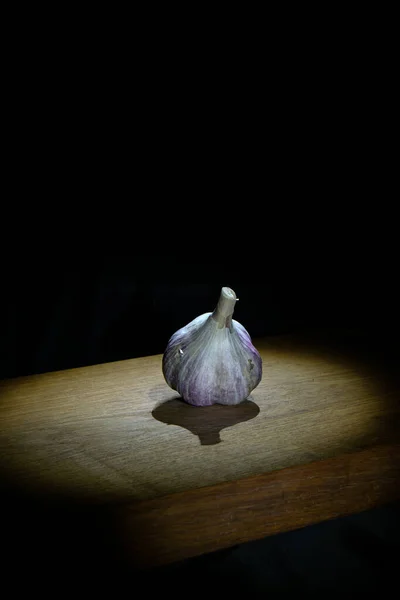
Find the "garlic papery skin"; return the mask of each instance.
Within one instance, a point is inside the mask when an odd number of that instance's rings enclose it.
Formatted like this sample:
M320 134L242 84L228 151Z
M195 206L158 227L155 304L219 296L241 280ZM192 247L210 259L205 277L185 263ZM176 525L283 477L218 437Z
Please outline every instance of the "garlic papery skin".
M163 357L163 373L168 385L179 393L187 403L197 406L209 406L213 404L235 405L247 399L252 390L260 383L262 375L262 359L252 343L250 336L244 327L232 318L237 299L234 290L223 286L218 304L213 313L206 313L198 317L174 334L169 341Z

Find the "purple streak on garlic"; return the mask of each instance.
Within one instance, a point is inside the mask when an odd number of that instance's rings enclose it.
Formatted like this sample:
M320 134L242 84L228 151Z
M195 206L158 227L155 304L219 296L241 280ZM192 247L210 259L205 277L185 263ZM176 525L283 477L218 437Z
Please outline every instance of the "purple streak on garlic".
M196 406L208 406L214 404L236 405L245 400L262 379L262 359L252 344L250 336L244 327L232 318L237 299L234 291L223 286L218 304L213 313L206 313L198 317L174 334L170 339L163 357L163 374L169 386L180 394L186 402Z

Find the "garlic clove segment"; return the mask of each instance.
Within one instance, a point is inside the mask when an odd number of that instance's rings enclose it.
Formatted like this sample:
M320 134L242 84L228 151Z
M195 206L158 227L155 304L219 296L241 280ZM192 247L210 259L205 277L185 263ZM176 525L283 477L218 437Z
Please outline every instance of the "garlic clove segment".
M262 359L252 343L250 336L244 327L232 318L237 299L234 290L223 286L217 306L213 313L206 313L198 317L174 334L169 341L163 357L162 367L164 376L169 386L180 394L186 402L196 406L208 406L214 404L234 405L246 400L253 389L260 383L262 375Z

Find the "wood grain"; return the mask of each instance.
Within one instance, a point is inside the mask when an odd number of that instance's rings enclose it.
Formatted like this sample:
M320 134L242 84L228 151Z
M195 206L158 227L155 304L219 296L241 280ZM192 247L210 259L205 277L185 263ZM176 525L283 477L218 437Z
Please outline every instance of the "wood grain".
M150 567L166 564L280 532L291 530L332 518L365 510L400 497L400 445L378 447L326 460L281 470L276 472L172 495L122 508L119 514L120 535L125 541L128 554L137 566Z
M166 405L178 396L163 381L160 355L5 381L0 384L0 436L1 476L16 480L27 489L102 503L150 499L240 479L335 456L397 439L399 428L398 383L377 367L376 353L365 357L334 346L325 346L298 338L281 337L255 342L263 358L263 380L252 396L253 407L241 408L248 413L219 421L218 409L191 408L190 416L186 419L187 406ZM205 443L203 432L213 431L214 438Z

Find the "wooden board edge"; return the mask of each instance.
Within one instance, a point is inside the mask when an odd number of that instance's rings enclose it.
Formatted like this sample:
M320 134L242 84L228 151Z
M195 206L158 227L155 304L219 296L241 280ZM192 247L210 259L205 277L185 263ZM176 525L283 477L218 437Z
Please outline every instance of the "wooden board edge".
M163 565L282 532L292 530L337 517L360 512L400 498L400 445L383 445L328 459L243 479L166 496L118 508L117 522L120 534L130 561L141 568Z

